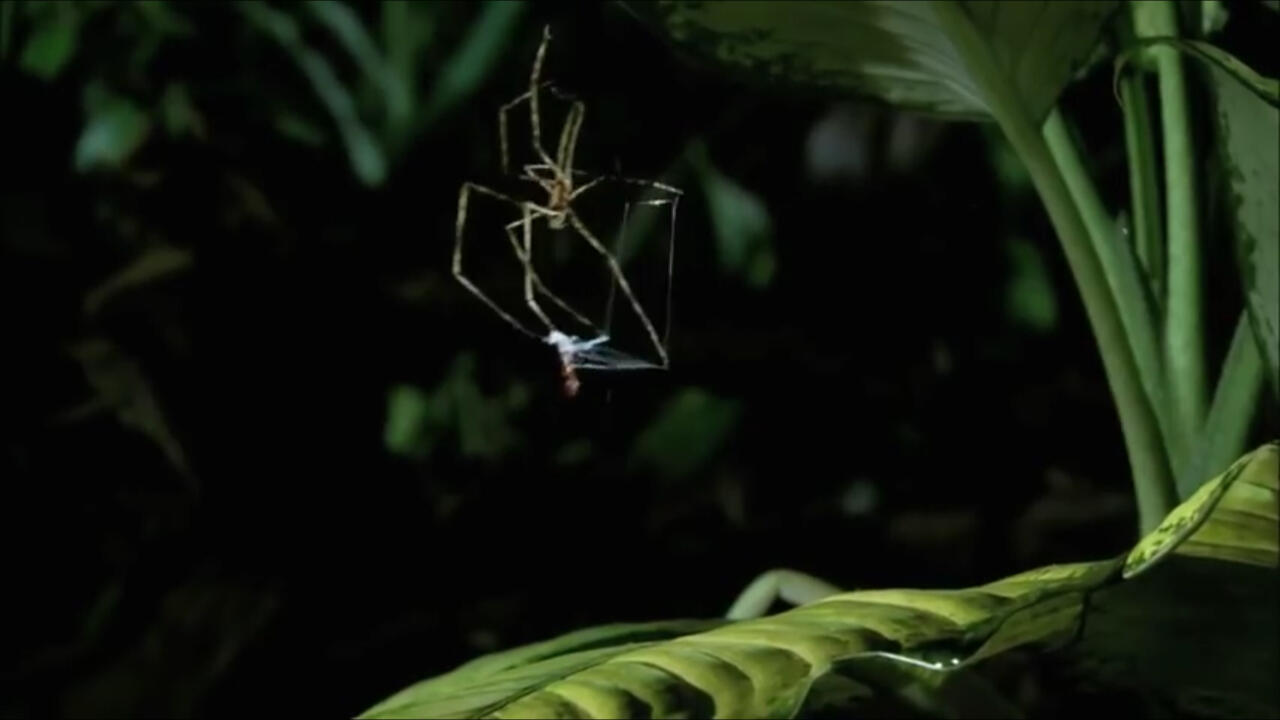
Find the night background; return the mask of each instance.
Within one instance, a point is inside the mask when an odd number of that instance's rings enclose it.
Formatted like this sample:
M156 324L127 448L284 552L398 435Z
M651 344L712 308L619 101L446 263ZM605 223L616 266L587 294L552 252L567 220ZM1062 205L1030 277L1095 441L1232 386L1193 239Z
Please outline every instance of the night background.
M7 717L217 716L245 710L353 716L406 685L492 651L607 622L719 616L760 571L788 566L846 587L965 587L1049 563L1109 558L1135 542L1137 521L1120 427L1078 293L1039 198L994 126L939 122L865 101L755 84L697 63L616 4L397 3L336 6L96 3L3 5L0 323L5 371L0 377L0 522L8 534L0 713ZM452 278L450 266L459 188L467 180L500 187L497 108L524 92L545 24L553 30L543 75L587 104L575 164L581 171L659 180L684 190L675 223L668 371L583 372L579 396L565 398L555 351L514 331ZM1112 211L1129 202L1122 127L1105 62L1061 98ZM1242 304L1223 206L1210 199L1206 288L1210 371L1216 374ZM478 202L469 209L467 272L519 310L519 268L500 234L515 208ZM636 213L644 251L625 265L650 316L664 333L668 225ZM1264 75L1275 75L1275 12L1240 2L1219 41ZM599 316L610 293L602 265L580 244L540 261L585 311ZM605 186L591 198L601 238L613 240L629 189ZM1261 412L1249 446L1276 436L1280 421L1273 407ZM512 115L512 150L528 152L527 104ZM547 100L544 141L554 147L565 108ZM625 352L653 354L637 333Z

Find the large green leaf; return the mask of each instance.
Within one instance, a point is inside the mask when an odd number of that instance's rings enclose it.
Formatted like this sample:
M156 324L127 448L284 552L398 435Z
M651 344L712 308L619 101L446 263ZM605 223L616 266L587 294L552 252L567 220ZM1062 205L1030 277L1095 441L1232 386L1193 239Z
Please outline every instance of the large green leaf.
M843 679L845 711L857 706L860 688L907 695L901 700L919 708L921 697L934 699L944 712L956 712L948 697L981 714L1001 704L968 674L974 665L1015 648L1061 646L1076 637L1087 615L1091 593L1131 581L1123 578L1147 577L1170 556L1213 560L1223 568L1277 567L1276 497L1280 479L1280 445L1269 444L1242 458L1171 514L1162 526L1127 555L1107 561L1050 566L967 590L875 590L836 594L775 616L729 623L714 622L689 634L679 634L680 623L598 628L482 658L443 676L415 685L367 711L362 717L788 717L813 708L812 693L831 701L831 678ZM1162 596L1147 601L1176 605L1177 597Z
M1254 86L1240 81L1237 75L1214 63L1211 73L1217 102L1216 125L1228 174L1231 197L1235 215L1237 252L1250 320L1271 386L1273 400L1280 400L1280 206L1276 200L1280 193L1280 109L1261 98Z
M576 631L554 639L480 657L446 674L416 684L392 696L365 712L362 716L371 718L426 717L442 718L478 716L508 703L513 696L518 696L545 684L549 678L566 676L579 669L631 650L724 624L719 620L696 620L630 624L615 624Z
M959 118L986 119L993 105L961 57L951 21L933 2L700 2L666 1L655 4L635 3L629 7L638 15L655 21L675 40L714 62L786 84L841 90L875 97L895 105ZM1097 46L1101 28L1118 2L961 2L958 7L987 42L999 68L1016 89L1029 116L1042 121L1061 92Z

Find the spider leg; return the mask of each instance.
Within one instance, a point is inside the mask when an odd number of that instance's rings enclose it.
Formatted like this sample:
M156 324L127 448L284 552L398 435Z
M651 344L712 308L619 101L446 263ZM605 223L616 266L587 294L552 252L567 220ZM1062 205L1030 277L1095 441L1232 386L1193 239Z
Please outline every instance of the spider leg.
M568 199L570 202L575 199L584 192L606 179L603 177L598 177L577 188L570 194Z
M508 130L507 113L514 109L521 104L527 102L532 102L536 89L552 87L551 81L546 81L501 106L498 113L502 173L506 174L510 172L509 135ZM534 138L535 148L540 158L549 163L549 156L540 146L539 130L535 130Z
M551 37L550 25L544 27L544 34L535 58L530 79L529 101L530 105L532 142L536 151L545 164L554 165L553 161L541 144L541 127L539 101L540 78L543 64Z
M661 359L661 367L665 369L670 365L666 349L660 340L654 327L638 301L631 288L616 259L594 235L586 226L572 209L566 209L566 215L570 224L605 260L612 274L628 300L644 327Z
M524 225L526 221L522 218L506 225L505 229L513 249L523 264L527 277L531 279L535 289L551 299L555 304L585 326L593 329L598 334L602 334L594 323L573 308L569 304L554 293L547 287L538 274L533 264L531 253L527 254L515 232L517 227ZM551 214L549 210L529 203L529 208L532 213L545 216Z
M683 194L680 190L655 182L625 178L617 178L623 181L652 187L662 191L669 191L673 194L664 199L651 199L628 202L624 205L623 215L613 256L615 258L624 256L622 243L627 227L627 221L632 205L670 206L667 257L667 276L666 299L664 311L664 333L661 344L664 348L668 345L671 326L673 291L671 280L674 270L674 249L675 229L678 203ZM606 326L611 321L615 297L615 286L611 285L606 308ZM594 183L589 183L581 189L589 187Z
M517 253L524 267L524 291L526 304L543 323L548 328L548 333L559 330L545 313L537 301L535 293L535 278L537 277L532 264L532 223L535 206L531 203L522 203L522 218L519 222L523 229L523 253L517 247ZM536 285L542 285L539 279Z
M487 195L519 206L519 202L501 193L471 182L467 182L462 185L459 196L455 232L455 240L452 258L452 273L459 283L492 309L499 317L524 334L537 339L541 339L540 335L526 327L513 316L504 310L493 300L473 283L463 272L463 255L464 233L469 196L471 191Z
M570 181L573 165L573 159L579 132L585 113L585 105L580 101L573 101L563 127L557 151L557 169L564 180Z

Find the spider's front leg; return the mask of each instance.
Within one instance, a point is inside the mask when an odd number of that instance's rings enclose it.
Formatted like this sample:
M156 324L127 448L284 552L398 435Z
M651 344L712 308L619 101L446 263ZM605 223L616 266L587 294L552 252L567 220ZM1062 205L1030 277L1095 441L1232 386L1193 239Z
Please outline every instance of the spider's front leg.
M500 107L498 114L500 142L501 163L502 173L510 174L509 134L508 130L507 113L524 103L529 101L532 105L537 104L533 99L539 89L552 88L550 81L541 83ZM534 149L543 163L551 165L551 159L548 153L541 147L540 132L540 124L534 115L533 127L538 129L532 130Z

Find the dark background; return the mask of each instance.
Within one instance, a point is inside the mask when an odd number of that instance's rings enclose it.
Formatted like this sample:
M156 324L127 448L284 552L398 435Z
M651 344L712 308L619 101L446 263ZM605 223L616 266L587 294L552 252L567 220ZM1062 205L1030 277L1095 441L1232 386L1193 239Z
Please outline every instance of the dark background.
M11 11L1 65L3 162L0 222L2 509L9 553L0 708L5 716L214 716L245 709L354 715L397 689L484 653L604 622L720 615L755 574L778 565L813 572L845 587L974 585L1041 564L1107 557L1134 542L1136 521L1120 429L1074 284L1038 199L992 127L937 123L863 102L742 84L687 59L618 7L417 3L386 25L387 5L353 5L375 44L420 32L417 55L393 64L412 89L412 119L395 127L378 90L336 37L299 5L274 4L351 93L389 161L384 181L364 184L353 171L336 125L296 60L265 29L227 5L80 4ZM586 374L580 396L563 398L554 352L512 331L454 281L448 270L459 184L493 181L498 167L496 108L524 91L544 23L555 27L545 73L588 104L577 165L680 185L669 372ZM1104 63L1062 98L1110 207L1128 204L1120 118ZM1241 306L1221 204L1211 201L1207 316L1216 370ZM107 88L151 119L114 120L115 141L141 122L145 136L114 160L76 167L77 147L95 117L90 87ZM1236 4L1220 42L1267 75L1276 71L1263 38L1274 37L1274 15L1253 4ZM84 300L111 276L157 247L178 248L183 269L129 285L89 312ZM46 73L26 48L42 31L75 25L66 59ZM497 244L469 255L469 267L485 274L511 257ZM733 182L724 213L710 211L706 186ZM163 119L172 107L194 108L200 130ZM822 158L841 169L822 174L806 159L817 136ZM314 142L280 131L283 116L312 129ZM1275 437L1278 420L1270 410L1251 437ZM602 195L603 212L616 213L623 200ZM190 102L165 104L175 85Z

